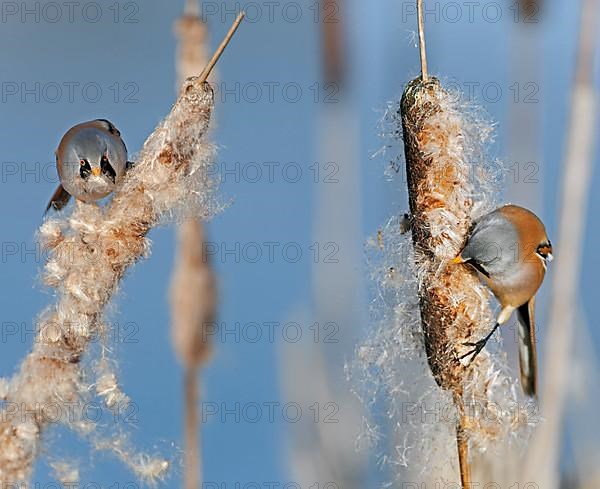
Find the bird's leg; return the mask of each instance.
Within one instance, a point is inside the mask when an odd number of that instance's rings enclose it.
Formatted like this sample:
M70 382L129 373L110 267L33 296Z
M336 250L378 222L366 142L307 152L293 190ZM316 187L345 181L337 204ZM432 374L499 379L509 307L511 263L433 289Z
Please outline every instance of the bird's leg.
M494 327L489 334L482 339L476 342L465 342L464 345L467 346L474 346L473 350L472 350L465 354L459 357L459 360L463 360L462 359L472 355L472 357L469 362L469 366L473 362L476 357L481 351L498 328L500 326L500 322L497 322Z

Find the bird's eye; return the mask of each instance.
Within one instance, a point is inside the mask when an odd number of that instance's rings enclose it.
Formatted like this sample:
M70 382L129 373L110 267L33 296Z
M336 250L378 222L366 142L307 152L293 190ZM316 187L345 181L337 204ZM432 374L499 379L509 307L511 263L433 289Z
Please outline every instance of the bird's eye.
M90 176L91 172L91 167L88 161L84 159L80 159L80 177L84 179L86 179Z
M552 255L552 247L550 242L548 241L549 242L544 242L538 245L537 250L536 248L536 253L544 259L548 259L548 257Z

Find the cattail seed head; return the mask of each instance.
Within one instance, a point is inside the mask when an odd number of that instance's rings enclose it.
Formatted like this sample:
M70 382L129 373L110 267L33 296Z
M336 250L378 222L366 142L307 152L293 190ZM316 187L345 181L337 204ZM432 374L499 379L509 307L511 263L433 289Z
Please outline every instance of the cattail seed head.
M102 327L105 308L117 291L122 278L132 264L149 255L148 231L153 227L179 213L182 208L197 215L208 216L216 210L212 194L216 185L209 170L212 160L213 148L204 138L209 126L213 105L213 92L209 85L193 77L185 82L179 97L170 113L146 141L134 167L129 170L123 183L106 207L76 201L72 214L61 214L45 222L39 230L40 241L49 257L43 274L44 283L56 290L57 302L40 316L36 341L15 375L2 385L7 405L1 408L0 433L0 480L5 483L19 483L27 480L40 449L41 436L50 423L35 408L53 403L67 410L70 403L86 403L94 383L98 389L97 393L108 406L126 398L118 392L118 380L104 369L97 370L98 379L90 382L84 374L80 358L90 350L90 342ZM97 447L110 450L149 483L164 476L169 463L161 458L137 454L116 439L93 443ZM76 418L66 424L92 438L94 425ZM24 423L19 413L6 409L8 405L16 405L35 414Z
M196 368L207 361L211 351L210 341L216 313L216 283L214 274L204 252L204 235L201 223L196 220L190 219L182 223L178 228L178 252L176 264L171 286L171 302L172 320L171 329L173 345L182 364L188 368Z

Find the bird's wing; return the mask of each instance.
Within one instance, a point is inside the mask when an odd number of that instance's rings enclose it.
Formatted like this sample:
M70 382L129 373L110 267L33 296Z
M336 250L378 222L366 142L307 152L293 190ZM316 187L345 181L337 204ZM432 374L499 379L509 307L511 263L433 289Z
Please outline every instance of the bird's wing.
M518 318L520 371L522 389L527 396L534 397L537 395L537 370L536 349L535 330L534 313L535 295L529 301L518 308Z
M474 259L469 259L464 262L470 265L483 275L488 278L490 278L490 274L489 273L484 267L481 263L478 262Z
M46 208L45 212L46 214L51 207L56 210L60 210L64 208L68 202L71 196L63 187L60 183L56 190L52 196Z
M105 119L97 119L89 123L92 127L97 125L103 129L108 131L110 133L118 137L120 137L120 132L109 120Z
M511 224L503 215L496 212L492 212L473 224L469 232L466 243L461 252L461 256L465 262L471 263L471 260L482 267L486 271L485 275L501 266L503 262L510 261L512 256L510 245L515 243L518 237Z

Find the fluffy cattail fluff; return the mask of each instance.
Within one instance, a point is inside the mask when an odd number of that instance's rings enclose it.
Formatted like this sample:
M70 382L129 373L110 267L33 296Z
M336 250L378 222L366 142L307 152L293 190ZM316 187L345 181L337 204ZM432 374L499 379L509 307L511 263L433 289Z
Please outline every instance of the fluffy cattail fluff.
M472 221L471 215L474 204L470 164L465 159L466 139L465 129L460 112L450 112L444 103L447 95L435 78L424 83L418 78L409 83L402 97L401 112L406 160L406 168L412 224L412 233L418 267L420 308L427 356L433 376L440 386L461 396L465 370L458 359L458 346L480 334L482 324L494 323L488 304L488 293L479 281L477 275L464 266L448 265L448 261L459 254Z
M171 112L146 141L137 161L110 203L104 207L78 202L70 215L60 215L44 222L39 232L40 240L48 256L43 276L44 283L56 290L57 302L38 318L38 335L32 349L4 390L7 403L20 408L15 411L6 404L2 409L0 424L0 480L5 483L26 481L40 449L41 436L51 423L38 407L53 404L67 410L69 403L85 403L94 391L81 365L82 356L90 349L90 342L102 327L105 307L117 291L120 281L131 265L149 255L148 231L162 220L173 216L181 209L207 216L216 210L212 195L214 185L209 170L213 149L203 138L209 126L213 105L213 94L208 84L192 78L187 80ZM151 483L165 475L170 463L162 458L133 454L121 433L111 441L95 435L90 421L66 418L64 422L90 438L97 447L111 450L132 468L136 474ZM96 386L104 392L117 394L112 400L121 399L114 380L104 367ZM22 412L34 413L23 418Z
M491 126L474 109L463 104L457 94L446 91L435 77L423 82L419 77L408 84L400 104L390 111L394 138L404 138L412 233L403 233L402 218L393 218L372 242L373 272L380 299L374 331L358 351L356 367L363 380L361 396L370 404L383 399L388 405L387 414L395 434L394 447L386 459L394 469L395 483L408 480L458 480L456 437L458 424L459 446L465 459L467 444L482 452L512 436L522 438L520 429L527 426L526 408L517 403L517 382L507 375L504 355L489 355L489 347L481 352L470 367L458 357L470 349L462 343L479 340L490 330L495 319L489 304L491 294L468 267L448 264L460 251L472 221L495 207L498 176L497 167L484 161L484 150L492 135ZM365 443L376 444L386 431L366 423ZM444 390L436 389L433 379Z

